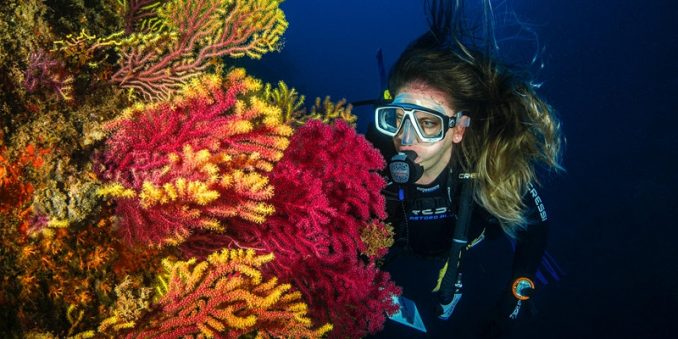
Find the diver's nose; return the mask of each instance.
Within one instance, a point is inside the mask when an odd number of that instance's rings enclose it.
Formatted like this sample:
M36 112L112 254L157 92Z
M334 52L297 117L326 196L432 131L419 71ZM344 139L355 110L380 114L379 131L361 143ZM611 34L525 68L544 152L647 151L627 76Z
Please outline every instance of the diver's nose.
M401 145L411 145L417 142L416 138L417 140L416 132L413 125L409 118L406 118L403 123L402 129L401 129L400 133Z

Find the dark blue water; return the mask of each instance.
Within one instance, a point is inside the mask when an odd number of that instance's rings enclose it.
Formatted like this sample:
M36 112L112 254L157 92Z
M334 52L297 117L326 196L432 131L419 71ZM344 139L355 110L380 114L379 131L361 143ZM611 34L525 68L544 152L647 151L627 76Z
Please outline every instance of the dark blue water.
M538 300L540 309L539 322L530 327L523 338L678 338L678 223L675 218L678 207L676 176L678 172L678 107L676 101L678 90L678 28L678 11L670 0L638 1L531 0L509 2L519 17L530 24L538 34L545 66L537 75L543 85L540 92L559 112L568 141L564 161L567 174L545 178L542 192L552 221L549 249L567 273L560 282L543 288ZM247 66L252 74L271 82L283 80L309 98L330 96L334 99L362 100L375 97L380 91L375 55L379 47L383 50L386 66L390 65L409 42L423 31L425 24L421 1L365 0L325 0L321 1L287 1L282 6L290 22L284 50L278 54L265 55L263 60ZM362 127L371 116L369 110L356 109ZM508 40L503 50L512 51Z

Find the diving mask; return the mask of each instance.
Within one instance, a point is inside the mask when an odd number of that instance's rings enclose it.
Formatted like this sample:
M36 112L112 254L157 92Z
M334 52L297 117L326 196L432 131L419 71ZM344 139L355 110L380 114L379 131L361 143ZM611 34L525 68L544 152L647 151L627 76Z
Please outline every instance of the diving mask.
M375 111L376 129L386 135L394 137L403 131L403 144L413 144L415 136L419 138L419 142L428 143L436 142L442 140L445 136L447 130L455 126L463 114L462 112L458 112L452 117L446 116L444 107L432 100L425 99L418 96L406 93L401 93L388 105L377 107Z

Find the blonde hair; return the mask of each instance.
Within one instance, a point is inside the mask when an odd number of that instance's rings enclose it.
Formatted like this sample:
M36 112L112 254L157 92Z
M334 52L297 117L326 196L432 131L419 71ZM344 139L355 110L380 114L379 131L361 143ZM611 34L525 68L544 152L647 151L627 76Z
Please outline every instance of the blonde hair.
M493 91L483 113L474 120L475 126L469 130L461 144L461 155L468 170L477 174L475 200L500 220L502 227L507 234L515 236L517 230L524 227L527 223L524 213L523 195L527 192L529 183L538 183L535 166L540 165L558 171L563 169L560 163L561 138L559 122L550 106L539 98L532 87L523 83L515 83L508 74L503 74L499 68L490 66L485 72L485 82L488 90Z

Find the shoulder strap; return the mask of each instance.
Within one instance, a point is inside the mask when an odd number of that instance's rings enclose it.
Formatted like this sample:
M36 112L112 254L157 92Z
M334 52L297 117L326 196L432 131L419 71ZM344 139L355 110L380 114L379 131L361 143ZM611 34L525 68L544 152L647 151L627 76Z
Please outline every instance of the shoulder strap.
M461 183L461 187L460 198L458 208L458 217L454 232L452 245L449 254L448 260L444 269L444 274L441 270L441 278L438 285L434 291L438 290L441 304L449 304L452 300L455 293L459 293L461 289L461 278L460 267L462 254L468 243L468 232L473 206L473 175L468 173L460 173L458 178Z

